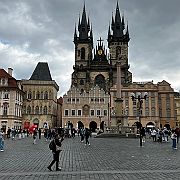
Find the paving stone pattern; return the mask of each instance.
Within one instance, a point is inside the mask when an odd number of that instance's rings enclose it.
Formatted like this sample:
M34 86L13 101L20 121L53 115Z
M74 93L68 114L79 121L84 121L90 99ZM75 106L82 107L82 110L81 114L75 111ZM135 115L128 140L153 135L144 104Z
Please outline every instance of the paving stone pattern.
M62 167L62 171L56 172L54 168L51 173L47 168L52 159L52 154L48 147L48 143L43 138L37 142L39 144L33 145L33 140L30 136L29 138L14 141L10 140L5 140L5 151L0 153L0 180L53 180L57 179L62 180L127 180L149 180L164 180L180 179L180 149L174 151L171 147L171 141L168 143L163 143L153 142L149 138L143 146L144 147L139 147L139 139L113 138L90 138L91 146L86 146L80 142L80 137L75 137L74 139L66 138L63 142L63 150L60 155L60 166Z

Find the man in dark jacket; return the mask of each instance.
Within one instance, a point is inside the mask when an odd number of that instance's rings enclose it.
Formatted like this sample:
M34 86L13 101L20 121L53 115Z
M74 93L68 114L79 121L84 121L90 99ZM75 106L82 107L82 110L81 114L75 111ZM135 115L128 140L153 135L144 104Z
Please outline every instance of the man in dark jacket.
M56 133L53 140L51 140L55 143L54 144L52 151L53 155L53 159L51 163L47 168L51 171L52 171L51 167L52 167L55 162L56 162L56 171L61 171L61 168L59 168L59 156L61 149L61 142L63 141L63 137L59 138L61 137L57 134Z

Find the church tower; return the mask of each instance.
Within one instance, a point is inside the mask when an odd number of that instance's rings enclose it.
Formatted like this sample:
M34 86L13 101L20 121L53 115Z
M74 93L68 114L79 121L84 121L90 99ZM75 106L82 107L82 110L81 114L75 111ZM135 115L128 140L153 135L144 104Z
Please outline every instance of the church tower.
M80 19L79 17L78 28L78 34L77 32L76 25L75 28L74 36L75 52L75 63L74 68L73 66L74 71L72 75L72 85L79 88L82 91L87 90L86 83L87 85L88 68L89 70L90 61L92 58L93 40L92 25L90 28L90 23L89 18L88 16L88 21L86 16L85 3L83 9L82 18Z
M113 85L114 83L115 85L117 76L116 71L116 65L118 61L121 63L121 70L122 74L121 76L122 84L131 83L132 81L132 73L128 71L129 67L128 60L128 43L130 39L129 37L128 24L125 31L124 15L121 19L121 17L119 7L119 5L117 1L115 17L112 16L111 29L109 25L108 36L108 45L110 56L110 62L112 66L113 76Z

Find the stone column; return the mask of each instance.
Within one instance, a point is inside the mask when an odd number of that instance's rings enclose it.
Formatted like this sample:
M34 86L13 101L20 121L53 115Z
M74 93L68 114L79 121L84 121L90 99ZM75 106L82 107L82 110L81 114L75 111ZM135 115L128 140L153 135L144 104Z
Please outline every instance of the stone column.
M122 114L123 116L122 111L123 101L121 97L122 97L121 93L122 89L121 80L121 64L118 60L117 65L117 91L115 103L116 105L116 119L117 123L121 123L121 126L123 126L123 119Z

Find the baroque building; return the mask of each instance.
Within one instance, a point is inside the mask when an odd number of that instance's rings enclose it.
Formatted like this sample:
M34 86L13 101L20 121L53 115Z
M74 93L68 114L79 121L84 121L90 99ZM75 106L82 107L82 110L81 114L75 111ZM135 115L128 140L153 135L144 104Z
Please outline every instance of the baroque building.
M56 82L52 79L48 65L46 62L39 62L36 67L32 75L29 80L22 80L23 91L25 92L23 106L23 128L28 128L32 126L33 125L37 125L39 129L40 128L49 127L57 127L55 126L62 124L58 121L61 121L60 116L62 115L57 111L60 110L61 112L61 103L57 101L57 93L59 89L59 88Z
M4 69L0 69L0 128L3 128L5 132L7 131L8 127L10 128L21 129L22 119L22 115L23 97L24 93L22 89L21 81L17 80L13 77L12 76L13 69L9 68L7 73Z
M135 125L138 120L138 116L137 109L138 103L131 100L131 94L132 92L136 94L139 92L143 93L148 91L148 96L147 100L143 102L142 117L141 121L143 126L150 125L160 127L166 126L171 127L176 127L176 120L174 96L174 91L168 82L164 81L155 84L152 82L132 82L132 74L129 70L130 67L128 61L128 53L129 39L130 41L128 25L125 27L124 16L121 16L118 3L117 1L115 16L112 15L111 27L109 25L107 36L108 50L106 49L102 39L100 37L96 46L94 46L92 26L90 24L90 19L86 17L85 5L84 5L81 20L79 17L78 27L75 27L74 37L75 53L75 65L73 66L73 70L71 81L71 86L68 92L63 96L62 119L62 126L71 126L79 128L80 126L87 127L94 129L99 128L103 129L106 126L111 126L112 124L111 118L116 114L115 100L117 96L117 63L121 63L121 85L123 105L123 117L127 122L126 124L130 126Z

